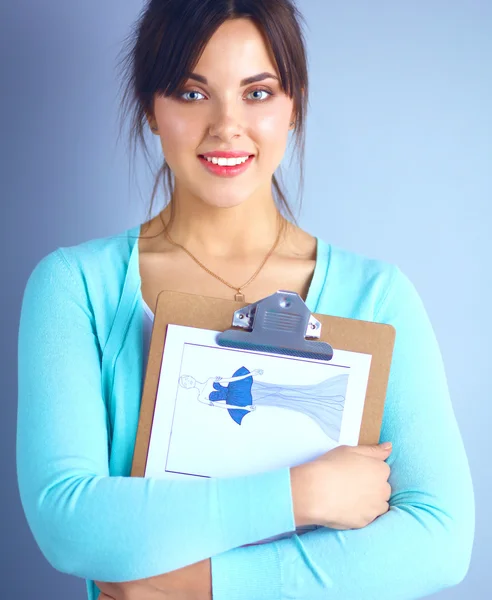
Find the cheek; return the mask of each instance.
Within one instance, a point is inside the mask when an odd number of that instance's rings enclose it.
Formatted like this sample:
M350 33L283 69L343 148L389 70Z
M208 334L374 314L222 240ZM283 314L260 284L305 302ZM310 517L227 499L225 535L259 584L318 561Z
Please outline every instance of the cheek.
M286 126L286 121L287 117L279 111L280 113L263 116L257 120L254 128L257 133L257 139L259 146L260 154L262 150L267 153L272 159L276 161L280 159L284 153L288 137L288 123Z
M189 114L175 114L169 115L159 120L159 129L163 151L166 156L172 156L196 147L200 137L200 130L201 124Z

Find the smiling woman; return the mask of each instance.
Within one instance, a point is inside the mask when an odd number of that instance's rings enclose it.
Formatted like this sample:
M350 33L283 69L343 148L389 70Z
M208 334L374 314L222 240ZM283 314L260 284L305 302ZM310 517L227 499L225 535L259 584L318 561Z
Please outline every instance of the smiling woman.
M300 187L302 191L306 109L308 100L308 77L306 56L299 12L291 2L219 1L190 1L179 4L169 1L149 2L139 22L138 37L123 61L127 86L121 107L132 111L132 142L141 141L146 146L144 131L145 124L148 119L153 131L160 135L165 160L158 174L149 212L150 216L159 178L163 177L169 197L180 178L179 157L186 149L201 155L214 150L218 156L227 156L226 152L239 150L242 156L254 156L259 153L258 143L263 142L262 153L269 157L262 156L261 168L269 171L267 179L274 189L278 204L291 218L294 214L274 173L284 153L288 129L295 129L295 144L299 152ZM239 134L231 130L225 140L203 138L204 128L211 124L212 133L241 127L241 147L230 137ZM239 185L222 192L228 195L227 204L233 202ZM194 177L192 186L200 198L205 190ZM224 183L208 177L205 184L211 185ZM243 139L246 132L255 134L254 139ZM212 200L215 196L213 186L208 195ZM251 190L246 187L242 192L245 198Z
M19 489L26 517L40 548L55 569L87 579L88 600L96 600L100 590L115 600L256 600L289 599L386 600L420 598L461 581L467 572L473 539L474 507L469 467L452 408L438 344L418 292L397 266L327 244L299 228L276 176L293 131L300 155L301 175L308 87L306 56L299 14L292 0L150 0L141 15L124 62L127 85L121 105L133 113L130 141L144 143L149 130L158 137L164 158L152 195L150 213L161 175L168 191L159 214L123 233L56 250L39 261L27 282L20 314L17 459ZM308 463L243 477L175 480L130 477L139 413L143 371L157 295L164 289L253 302L282 289L299 293L312 312L392 324L397 333L381 435L395 446L338 447ZM322 394L314 385L302 398L315 406ZM316 413L321 424L330 416ZM258 544L277 535L281 540Z
M285 153L289 125L296 118L293 101L284 90L278 76L271 74L277 70L257 27L250 19L238 18L226 21L210 38L191 73L183 63L184 80L175 90L157 91L149 118L152 130L159 134L166 163L174 175L175 181L172 201L182 210L237 207L247 202L249 210L265 206L265 199L271 197L271 180ZM235 157L244 157L248 160L239 166L227 163ZM218 159L216 165L201 157L211 153Z

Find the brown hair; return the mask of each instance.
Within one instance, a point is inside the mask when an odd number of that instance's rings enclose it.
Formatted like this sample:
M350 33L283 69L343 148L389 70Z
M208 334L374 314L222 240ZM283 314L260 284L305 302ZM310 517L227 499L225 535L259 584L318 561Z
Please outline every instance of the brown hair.
M120 107L123 117L120 127L120 133L127 112L131 112L130 145L134 159L137 142L141 140L145 153L149 155L144 133L148 125L147 115L153 115L154 94L170 96L186 82L187 75L197 63L208 41L221 24L227 20L241 18L249 18L258 26L270 48L278 70L282 90L293 100L296 113L295 142L299 157L299 194L302 199L304 172L305 123L308 98L308 85L307 62L304 39L300 23L303 19L292 0L149 0L136 23L133 32L127 39L127 51L118 65L123 66L123 81L126 85ZM165 159L156 176L148 214L150 220L160 178L168 191L172 214L173 174ZM295 222L296 218L274 173L272 180L275 192L274 196L278 209Z

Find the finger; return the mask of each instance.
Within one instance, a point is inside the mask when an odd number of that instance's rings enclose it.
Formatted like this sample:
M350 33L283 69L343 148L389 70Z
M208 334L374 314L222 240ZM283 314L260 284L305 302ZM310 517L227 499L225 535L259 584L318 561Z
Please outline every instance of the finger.
M111 595L111 596L102 591L100 591L100 595L97 598L97 600L117 600L117 598ZM100 587L99 585L98 587Z
M392 488L390 484L388 482L386 485L386 492L385 497L384 497L386 501L389 501L391 497L392 492Z
M385 447L386 443L384 444L363 445L353 446L349 448L356 453L365 456L379 459L384 460L389 456L392 450L392 445Z
M390 507L388 502L383 502L381 505L381 509L380 516L381 516L389 511Z

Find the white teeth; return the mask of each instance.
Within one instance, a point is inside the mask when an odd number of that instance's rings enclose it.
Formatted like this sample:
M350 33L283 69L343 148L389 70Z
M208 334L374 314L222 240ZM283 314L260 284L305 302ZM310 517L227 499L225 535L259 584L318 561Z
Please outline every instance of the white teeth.
M211 157L213 158L205 157L207 161L220 166L234 166L238 165L243 164L247 161L249 157L245 156L246 157L235 158Z

